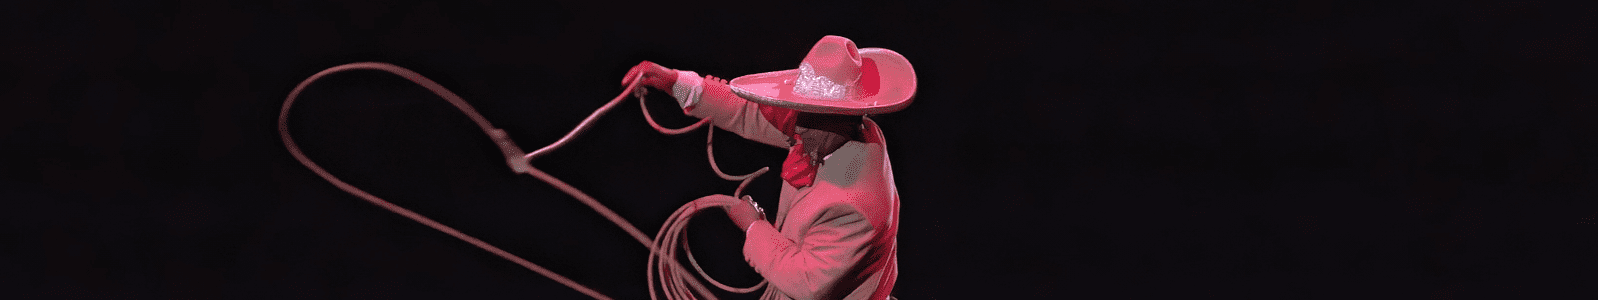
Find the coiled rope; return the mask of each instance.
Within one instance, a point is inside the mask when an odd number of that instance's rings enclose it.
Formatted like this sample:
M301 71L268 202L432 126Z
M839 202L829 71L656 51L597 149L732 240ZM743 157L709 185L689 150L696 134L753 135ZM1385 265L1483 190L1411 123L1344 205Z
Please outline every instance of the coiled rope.
M695 294L711 299L717 299L677 261L677 251L681 248L697 272L717 287L734 293L749 293L764 287L767 280L747 288L729 287L709 277L695 260L686 242L688 220L705 209L735 205L748 205L738 197L751 180L770 170L766 166L749 174L736 176L723 173L716 163L711 147L714 130L707 130L707 156L713 170L719 177L732 181L741 181L733 196L713 195L700 198L681 207L670 216L654 239L648 237L624 219L588 195L558 179L531 166L530 161L566 144L573 138L591 127L596 119L616 106L631 93L638 98L646 120L657 131L671 135L681 134L699 128L710 121L705 119L683 128L669 129L656 123L645 108L645 90L638 87L641 81L637 76L624 91L591 114L556 142L530 153L523 153L505 131L494 127L461 98L435 82L413 71L391 64L375 62L361 62L341 65L323 70L302 81L289 93L280 111L278 128L285 147L297 161L340 189L378 206L469 243L596 299L611 298L567 278L471 236L370 194L337 178L305 156L290 135L287 124L289 111L298 96L309 84L322 77L335 73L352 70L377 70L392 73L422 86L449 102L464 113L494 141L515 173L525 173L552 185L590 207L631 235L650 250L647 276L652 300L657 298L656 285L660 284L666 299L696 299Z

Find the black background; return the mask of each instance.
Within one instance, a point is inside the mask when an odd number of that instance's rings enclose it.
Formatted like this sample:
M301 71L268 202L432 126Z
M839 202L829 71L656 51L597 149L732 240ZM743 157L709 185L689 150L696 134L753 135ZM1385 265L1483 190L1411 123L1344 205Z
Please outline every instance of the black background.
M1073 298L1100 299L1536 299L1593 298L1596 288L1595 5L1575 2L1283 1L1220 3L1109 1L1032 5L971 2L631 4L596 1L531 4L509 1L380 2L30 1L0 8L0 152L0 289L29 298L583 298L581 294L481 250L381 209L333 187L290 158L276 132L276 116L287 92L314 72L343 63L381 60L415 70L458 93L530 151L553 141L615 94L624 71L641 60L727 78L794 67L818 38L829 33L902 53L915 65L920 85L913 106L876 118L886 131L902 203L899 299ZM538 180L510 173L489 139L443 100L397 77L373 70L333 75L310 86L293 110L290 127L313 160L354 184L620 299L646 299L644 248L585 206ZM674 208L704 194L731 193L736 184L715 178L704 161L703 134L664 136L649 129L630 99L576 142L533 164L591 194L651 234ZM695 219L691 240L714 276L741 287L759 279L739 258L739 231L717 214ZM778 164L785 152L718 132L716 146L722 168L736 174ZM654 92L649 107L669 127L690 124L664 93ZM777 179L770 174L751 187L764 206L775 207Z

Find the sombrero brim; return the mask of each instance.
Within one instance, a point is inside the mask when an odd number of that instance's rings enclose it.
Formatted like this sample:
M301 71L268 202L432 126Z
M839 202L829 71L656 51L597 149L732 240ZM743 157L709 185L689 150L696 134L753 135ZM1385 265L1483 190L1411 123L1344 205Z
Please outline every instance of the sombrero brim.
M731 80L729 84L733 93L747 100L762 104L792 109L803 112L846 115L861 115L889 113L903 109L909 105L916 89L915 73L909 61L894 51L881 48L863 48L858 50L862 61L861 76L854 90L843 99L815 99L793 94L794 80L798 75L798 70L794 69L746 75Z

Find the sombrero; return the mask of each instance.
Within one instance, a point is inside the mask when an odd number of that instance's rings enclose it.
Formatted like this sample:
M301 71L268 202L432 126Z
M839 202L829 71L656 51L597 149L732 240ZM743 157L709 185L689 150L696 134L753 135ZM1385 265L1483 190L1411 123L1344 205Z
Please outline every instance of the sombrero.
M824 37L816 43L797 69L786 70L746 75L731 80L729 84L733 93L747 100L767 105L791 109L802 112L843 115L863 115L888 113L903 109L909 105L916 89L915 73L908 60L896 52L881 48L859 48L848 38L830 35Z

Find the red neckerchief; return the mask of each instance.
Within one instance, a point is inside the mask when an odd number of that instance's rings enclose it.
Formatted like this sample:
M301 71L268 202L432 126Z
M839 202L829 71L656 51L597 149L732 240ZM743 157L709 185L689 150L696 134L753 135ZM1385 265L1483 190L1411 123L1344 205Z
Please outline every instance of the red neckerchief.
M805 147L801 138L794 130L797 119L798 112L791 109L762 105L759 109L764 118L771 124L788 136L794 141L781 169L780 176L793 187L799 188L811 185L814 181L818 166L813 158L804 151Z

